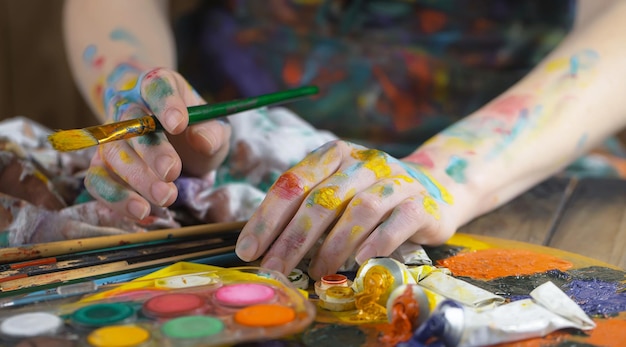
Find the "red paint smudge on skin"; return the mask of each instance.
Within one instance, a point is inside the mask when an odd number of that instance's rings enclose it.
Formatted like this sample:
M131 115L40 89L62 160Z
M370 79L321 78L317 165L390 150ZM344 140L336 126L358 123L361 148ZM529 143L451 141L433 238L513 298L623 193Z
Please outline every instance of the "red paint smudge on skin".
M152 70L145 75L144 79L148 80L154 78L158 76L158 71L160 70Z
M509 95L502 98L496 100L491 104L486 107L485 112L494 113L504 116L507 118L511 118L515 117L519 114L521 110L527 108L532 98L530 95Z
M281 199L289 200L293 200L297 198L303 194L304 189L298 176L291 172L287 172L279 177L274 186L275 191Z
M101 69L104 63L104 59L105 60L103 56L100 56L94 60L92 64L95 69Z
M477 279L489 280L502 277L529 275L540 273L550 270L558 270L565 271L572 268L573 264L569 262L550 255L525 250L511 249L487 249L473 252L461 253L449 258L439 261L439 264L448 268L456 276L465 276Z
M422 151L419 151L408 156L403 159L404 161L408 161L425 167L430 169L434 168L434 163L432 160L429 155Z

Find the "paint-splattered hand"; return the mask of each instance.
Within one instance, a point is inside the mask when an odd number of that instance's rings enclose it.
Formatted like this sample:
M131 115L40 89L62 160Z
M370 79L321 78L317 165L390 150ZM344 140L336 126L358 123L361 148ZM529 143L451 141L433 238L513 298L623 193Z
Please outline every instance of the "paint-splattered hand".
M227 155L231 130L229 125L221 121L208 122L188 127L188 115L186 107L204 103L201 97L196 93L182 76L171 70L158 68L143 74L138 73L136 68L126 65L120 69L120 76L109 83L109 89L105 91L105 109L110 120L117 121L135 118L150 114L154 114L164 126L166 133L154 133L124 141L117 141L100 146L93 158L85 180L86 188L92 196L109 204L112 208L133 218L142 219L149 215L152 204L160 206L168 206L176 200L177 190L173 182L183 170L190 175L203 176L221 163Z
M266 198L241 232L236 249L238 256L249 262L263 256L262 266L287 273L313 251L309 273L315 280L326 274L335 273L352 255L360 263L373 256L388 256L407 239L422 244L436 244L444 242L453 234L456 226L450 215L452 196L430 174L413 164L408 164L377 150L369 149L342 141L334 141L326 144L313 152L298 164L280 176L268 193Z

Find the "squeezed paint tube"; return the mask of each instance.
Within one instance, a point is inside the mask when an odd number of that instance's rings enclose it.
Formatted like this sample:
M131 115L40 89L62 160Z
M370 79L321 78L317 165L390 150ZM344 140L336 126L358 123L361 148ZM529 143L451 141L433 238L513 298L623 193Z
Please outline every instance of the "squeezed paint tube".
M414 243L410 241L406 241L398 247L389 257L395 259L404 264L408 266L429 265L434 264L422 246L419 244Z
M491 309L505 302L505 298L492 293L472 284L456 278L440 271L432 271L418 282L419 285L445 297L460 303L465 306L471 307L478 311Z
M421 347L425 346L452 347L475 347L515 341L544 336L554 331L566 328L574 328L582 330L588 330L593 328L597 325L584 313L576 303L551 282L545 282L530 293L532 299L525 299L502 305L489 310L480 312L451 300L444 301L436 308L427 321L421 324L409 341L399 343L397 347Z
M386 297L385 298L385 302L388 295L391 291L402 284L411 283L415 283L414 277L405 265L397 260L387 257L375 257L367 260L360 266L355 277L355 279L352 285L353 289L358 293L364 291L364 283L365 275L373 268L378 266L385 269L393 279L393 283L391 284Z
M355 293L354 300L355 306L358 310L357 319L364 321L372 321L387 320L386 304L390 294L396 288L401 285L409 283L415 283L414 278L405 265L394 259L386 257L376 257L369 259L361 265L357 273L354 281L352 287Z

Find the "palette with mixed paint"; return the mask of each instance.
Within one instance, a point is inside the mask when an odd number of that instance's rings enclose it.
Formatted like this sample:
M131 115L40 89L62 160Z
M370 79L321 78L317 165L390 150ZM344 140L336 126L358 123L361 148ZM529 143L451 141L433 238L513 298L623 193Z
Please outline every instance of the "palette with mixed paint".
M121 346L210 346L234 344L247 341L276 338L300 332L311 323L315 316L315 307L306 299L306 294L294 287L283 274L255 267L222 268L194 263L178 263L136 280L120 284L106 286L88 294L74 295L68 293L64 299L46 304L31 305L14 309L4 309L0 316L0 340L3 346L83 346L102 347Z

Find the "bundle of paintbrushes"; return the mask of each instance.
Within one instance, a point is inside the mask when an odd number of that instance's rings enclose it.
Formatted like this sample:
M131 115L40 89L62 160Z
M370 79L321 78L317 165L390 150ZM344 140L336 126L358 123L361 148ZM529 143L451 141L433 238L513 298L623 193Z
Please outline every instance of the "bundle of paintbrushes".
M176 229L166 229L140 233L79 239L11 248L0 249L0 259L4 262L0 266L0 298L21 293L26 293L69 284L101 279L122 274L141 274L143 269L152 271L156 268L182 261L210 262L216 256L232 254L237 237L244 224L243 222L232 222L185 227Z

